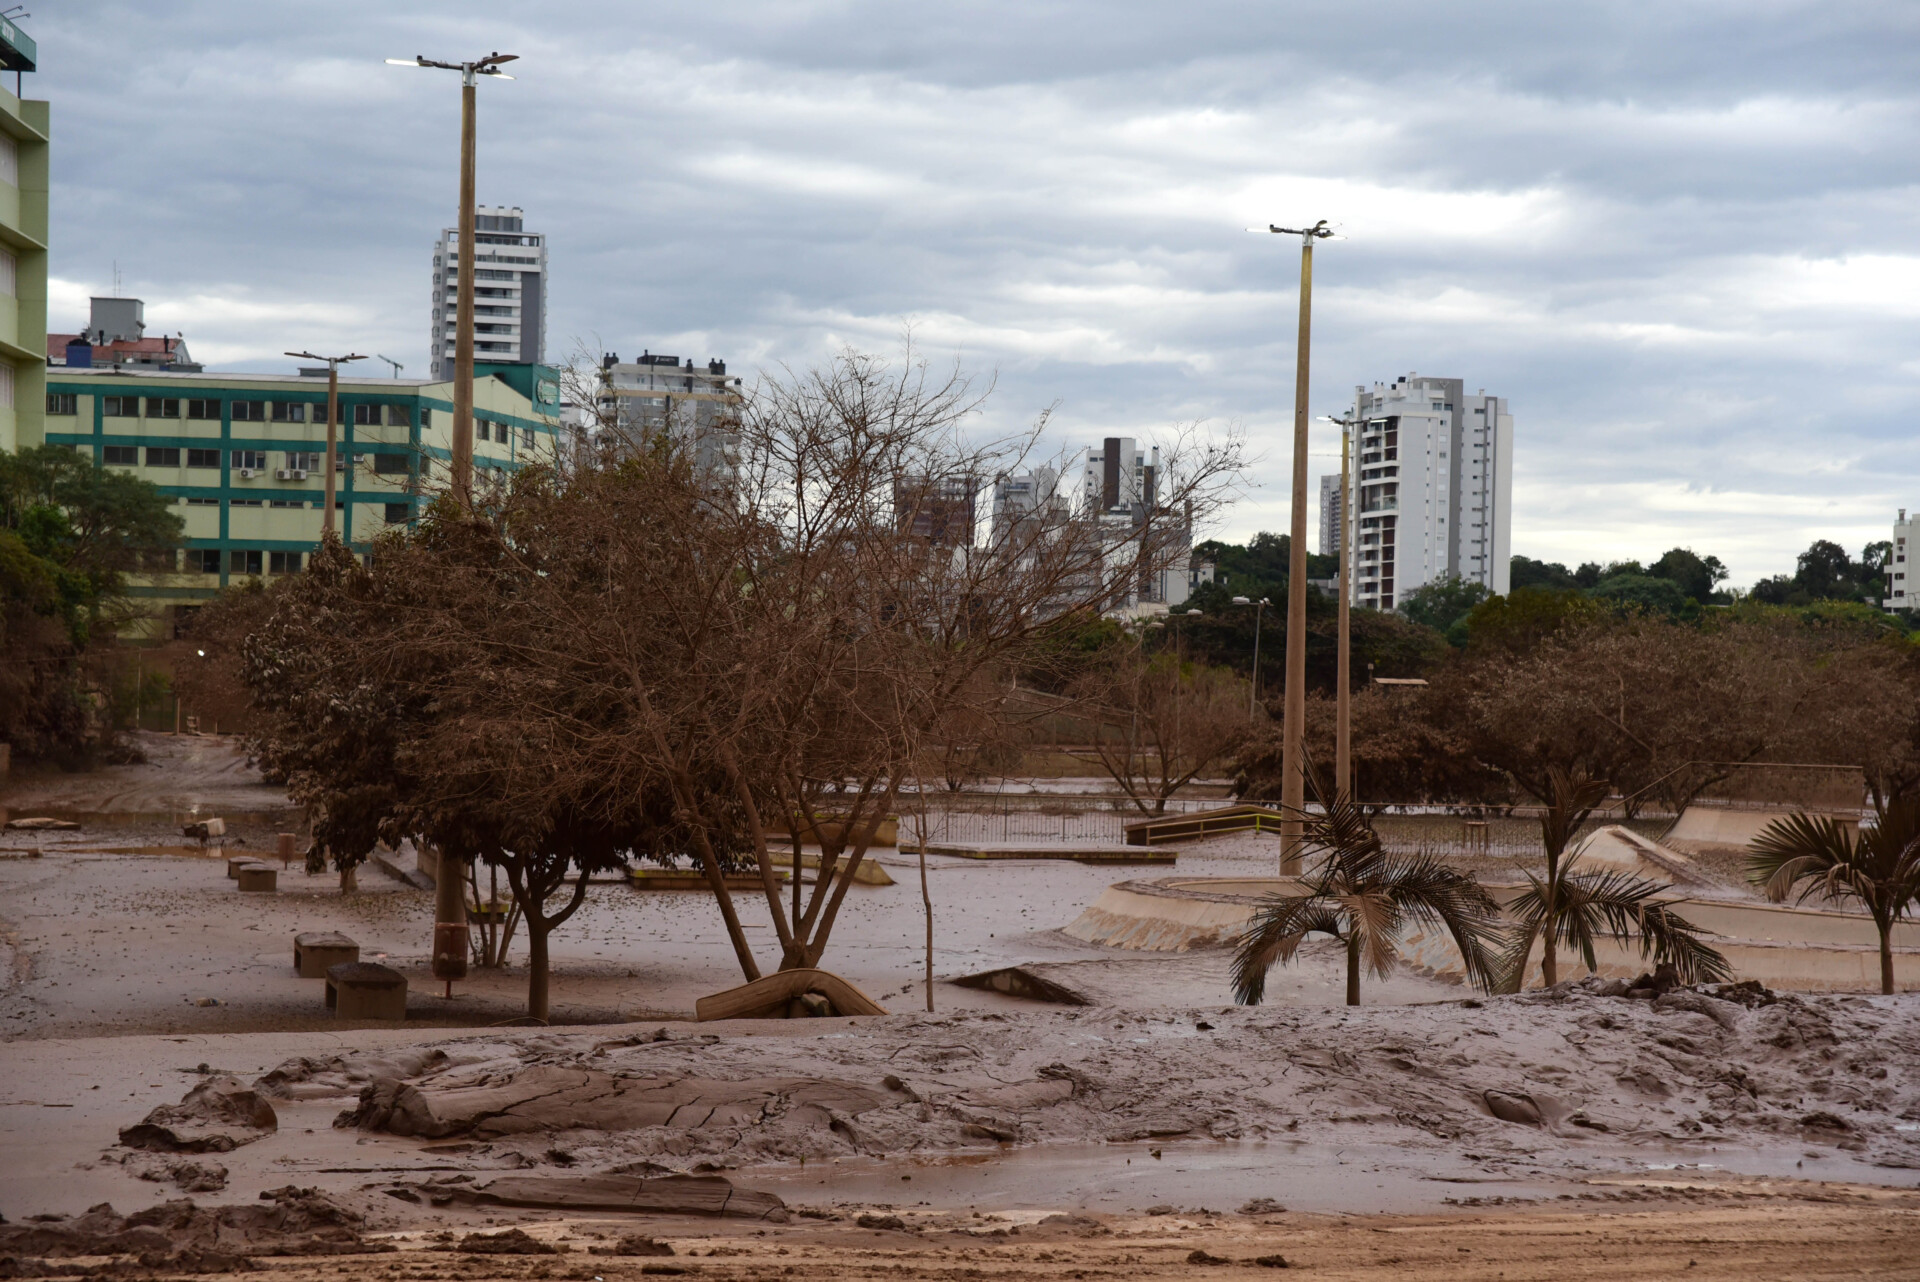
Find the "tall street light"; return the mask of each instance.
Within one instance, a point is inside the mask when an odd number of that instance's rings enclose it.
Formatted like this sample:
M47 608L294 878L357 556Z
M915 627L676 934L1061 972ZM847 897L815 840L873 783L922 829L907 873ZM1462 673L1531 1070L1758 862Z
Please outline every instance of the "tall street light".
M1256 622L1254 638L1252 680L1250 685L1249 708L1249 721L1253 721L1256 714L1259 677L1259 654L1262 626L1263 610L1271 604L1270 599L1263 597L1257 603L1244 596L1236 596L1231 599L1233 605L1254 605L1256 610Z
M1310 227L1298 229L1269 225L1265 232L1300 236L1302 248L1295 399L1292 504L1282 768L1282 875L1298 875L1302 870L1301 821L1304 805L1304 759L1306 604L1306 527L1309 369L1313 241L1333 235L1324 219Z
M1350 679L1351 657L1350 613L1351 582L1349 576L1354 554L1353 539L1356 526L1353 510L1350 456L1351 442L1361 423L1360 418L1346 419L1323 416L1322 420L1340 427L1342 431L1338 594L1338 619L1336 791L1351 800L1353 793L1351 766L1351 700Z
M451 452L452 486L457 503L470 507L473 446L472 412L473 380L475 162L476 83L479 76L511 80L498 66L519 56L494 52L471 62L441 62L417 56L413 59L386 59L389 65L456 70L462 74L462 115L457 316Z
M387 59L393 65L456 70L462 75L462 114L457 315L451 451L452 490L457 504L464 508L472 507L474 266L475 258L475 156L476 82L480 75L511 80L498 67L518 56L493 52L478 60L458 63L430 60L420 55L411 60ZM443 850L436 866L436 920L432 964L433 975L444 980L450 998L452 981L466 976L469 944L465 906L466 854Z
M301 359L326 362L328 370L328 388L326 434L326 451L324 465L324 498L323 537L335 533L337 425L339 421L338 404L338 366L342 363L365 359L363 355L353 354L331 357L324 357L308 352L288 352L284 354Z

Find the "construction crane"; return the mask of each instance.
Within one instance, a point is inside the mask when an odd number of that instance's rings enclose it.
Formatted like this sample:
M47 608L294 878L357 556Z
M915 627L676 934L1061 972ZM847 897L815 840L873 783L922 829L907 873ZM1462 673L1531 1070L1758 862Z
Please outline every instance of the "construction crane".
M393 378L399 379L401 370L405 367L400 362L384 356L376 354L376 358L390 365L393 371Z

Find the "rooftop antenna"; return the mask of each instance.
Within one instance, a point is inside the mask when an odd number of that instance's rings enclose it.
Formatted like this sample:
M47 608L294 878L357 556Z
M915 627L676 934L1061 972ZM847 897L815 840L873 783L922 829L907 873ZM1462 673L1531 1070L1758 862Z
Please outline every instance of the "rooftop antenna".
M403 364L391 358L376 354L376 358L388 364L392 367L393 375L394 379L399 379L401 370L404 368Z
M116 258L113 262L113 290L115 298L121 296L121 274Z
M12 20L31 18L32 14L25 12L25 4L15 4L0 12L0 18Z

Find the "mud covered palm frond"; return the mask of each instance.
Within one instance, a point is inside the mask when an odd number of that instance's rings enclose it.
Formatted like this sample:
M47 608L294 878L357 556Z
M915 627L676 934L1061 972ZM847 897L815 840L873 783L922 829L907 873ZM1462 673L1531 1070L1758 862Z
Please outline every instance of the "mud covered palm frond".
M1551 860L1555 863L1570 843L1575 833L1595 807L1605 801L1612 789L1607 780L1577 777L1557 764L1549 770L1549 796L1543 799L1545 804L1541 817L1543 844Z
M1344 923L1336 902L1319 894L1271 896L1255 911L1237 945L1232 967L1235 1000L1244 1006L1262 1003L1267 973L1273 965L1290 962L1307 934L1317 932L1344 939Z
M1920 895L1920 798L1908 797L1877 809L1874 824L1857 834L1834 818L1797 813L1770 823L1752 843L1748 874L1774 902L1784 901L1798 887L1798 903L1818 895L1828 899L1856 898L1878 919L1893 921L1909 914Z
M1683 983L1713 982L1730 979L1733 972L1724 957L1703 940L1703 931L1654 897L1669 889L1663 884L1622 872L1564 873L1555 883L1528 873L1528 887L1508 907L1516 923L1499 963L1503 990L1514 991L1522 984L1533 941L1544 936L1548 948L1570 947L1591 971L1597 968L1595 940L1603 936L1625 946L1637 938L1641 957L1674 964Z
M1405 921L1445 927L1460 951L1468 980L1488 992L1494 987L1497 968L1489 948L1500 936L1499 906L1472 877L1446 865L1430 855L1423 853L1396 858L1388 874L1383 879Z

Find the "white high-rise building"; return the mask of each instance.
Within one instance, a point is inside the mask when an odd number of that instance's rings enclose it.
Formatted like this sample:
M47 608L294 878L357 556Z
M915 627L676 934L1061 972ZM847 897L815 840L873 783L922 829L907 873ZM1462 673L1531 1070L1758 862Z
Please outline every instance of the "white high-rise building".
M1340 474L1336 473L1320 476L1319 532L1319 555L1326 556L1339 555L1342 545L1341 498Z
M1353 596L1355 603L1389 611L1413 589L1449 575L1481 584L1497 595L1507 593L1510 579L1510 508L1512 484L1512 421L1506 399L1480 392L1465 394L1462 380L1409 374L1390 384L1357 387L1351 418L1360 421L1354 453L1355 549Z
M544 235L525 232L521 208L476 206L474 269L475 282L474 357L477 362L537 363L544 360L547 249ZM445 228L436 242L433 256L430 355L432 376L443 381L453 379L457 322L459 229Z
M1920 518L1910 518L1907 509L1900 507L1892 533L1893 546L1888 558L1885 573L1888 594L1883 600L1883 608L1889 611L1920 609L1920 591L1909 577L1909 555L1913 547Z

